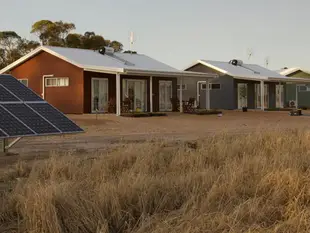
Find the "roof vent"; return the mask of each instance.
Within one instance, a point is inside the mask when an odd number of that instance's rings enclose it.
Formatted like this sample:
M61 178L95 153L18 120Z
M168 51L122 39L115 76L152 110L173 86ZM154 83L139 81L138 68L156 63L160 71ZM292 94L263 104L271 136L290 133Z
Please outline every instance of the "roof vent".
M111 47L107 47L105 46L101 48L100 47L99 52L100 54L105 55L105 54L108 55L113 55L114 53L114 49Z
M235 66L242 66L243 65L243 61L241 60L234 59L229 62L229 63Z

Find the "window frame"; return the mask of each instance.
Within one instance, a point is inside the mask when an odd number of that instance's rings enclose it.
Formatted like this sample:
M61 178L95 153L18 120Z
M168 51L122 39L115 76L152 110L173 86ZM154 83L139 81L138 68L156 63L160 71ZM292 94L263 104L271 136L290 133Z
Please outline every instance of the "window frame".
M26 86L28 87L29 83L28 79L18 79L18 81L20 81L22 83ZM22 82L25 81L26 81L27 84L25 84Z
M69 77L47 77L49 78L45 78L45 87L68 87L70 85L69 81ZM66 79L67 81L67 85L60 85L59 81L62 79ZM48 80L56 80L56 85L50 85L48 84Z
M298 92L310 92L310 87L309 87L305 84L303 85L298 85ZM305 90L301 90L301 87L305 87L306 89Z
M182 84L182 91L188 90L187 89L187 84ZM177 90L180 91L181 89L180 88L180 84L177 84ZM183 87L184 87L184 88L183 89Z
M222 84L220 83L209 83L209 90L221 90ZM201 90L206 90L206 86L207 84L206 83L202 83L201 86ZM219 85L219 88L212 88L212 85Z
M207 88L206 89L207 85L206 83L201 83L201 85L200 89L205 91Z
M221 90L222 88L222 87L221 83L209 83L209 90ZM219 88L213 88L213 85L219 85Z

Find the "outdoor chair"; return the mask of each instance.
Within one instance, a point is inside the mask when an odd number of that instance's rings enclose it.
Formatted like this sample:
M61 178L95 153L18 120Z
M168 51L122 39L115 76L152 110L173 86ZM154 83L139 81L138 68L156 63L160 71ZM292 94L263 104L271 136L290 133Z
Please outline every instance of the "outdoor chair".
M122 113L126 113L130 112L131 106L131 102L129 98L125 98L124 102L123 100L122 103L121 111Z
M190 113L194 112L196 108L195 107L195 98L190 98L189 101L184 102L183 105L183 111L186 113Z

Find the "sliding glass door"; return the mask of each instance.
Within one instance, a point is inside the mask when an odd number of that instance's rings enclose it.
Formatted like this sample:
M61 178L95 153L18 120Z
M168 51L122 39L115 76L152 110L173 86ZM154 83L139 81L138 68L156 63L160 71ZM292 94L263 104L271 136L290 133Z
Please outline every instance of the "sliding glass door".
M91 102L92 106L92 112L103 112L107 111L108 99L108 79L100 78L92 78L92 85L91 89L92 93L92 98Z
M284 86L279 84L277 85L276 86L276 108L283 108L284 106Z
M262 108L261 107L261 85L256 83L255 86L255 107L258 109ZM269 86L268 84L264 84L264 108L268 108L269 106Z
M146 112L147 110L147 84L146 80L125 79L124 78L123 85L123 99L124 101L127 97L130 101L130 111L137 112L141 112L139 111Z
M172 96L172 81L159 81L159 110L164 112L167 111L172 111L172 104L171 100Z

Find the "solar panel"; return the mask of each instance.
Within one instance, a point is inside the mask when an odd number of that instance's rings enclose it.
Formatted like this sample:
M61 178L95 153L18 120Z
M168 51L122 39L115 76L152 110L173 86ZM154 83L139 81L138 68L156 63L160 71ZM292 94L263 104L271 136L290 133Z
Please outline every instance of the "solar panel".
M0 130L0 137L6 137L7 135L3 132Z
M6 88L1 85L0 86L0 102L14 102L19 101L14 95L9 92Z
M6 104L2 106L5 108L29 127L38 134L60 133L60 130L57 129L46 120L36 113L30 108L25 104Z
M35 104L29 104L30 107L36 111L46 119L54 125L63 132L81 131L82 129L80 128L70 120L67 118L63 116L64 115L50 105L46 103L39 103Z
M0 126L1 130L5 132L8 136L13 137L17 137L25 135L26 136L35 135L34 132L25 125L11 114L5 110L1 105L0 108ZM4 136L3 134L2 138Z
M1 75L0 81L0 85L2 85L23 101L43 101L40 97L27 87L23 84L13 77L9 75Z
M59 111L41 98L31 90L12 76L8 75L0 75L0 138L2 138L32 136L46 135L83 132L83 130Z

